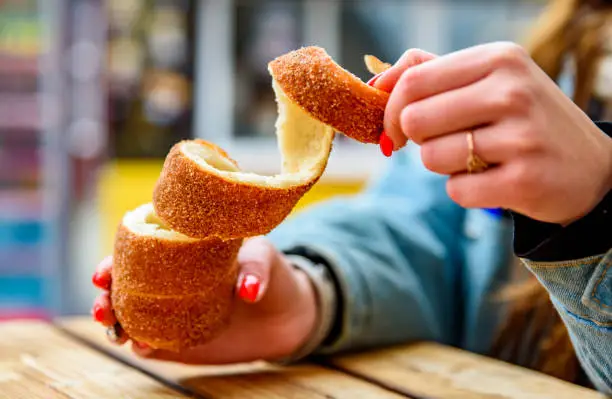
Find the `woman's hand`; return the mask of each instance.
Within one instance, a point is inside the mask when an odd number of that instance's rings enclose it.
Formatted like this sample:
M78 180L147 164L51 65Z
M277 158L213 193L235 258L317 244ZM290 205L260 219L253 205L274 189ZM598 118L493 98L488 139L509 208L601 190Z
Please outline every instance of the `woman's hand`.
M142 357L192 364L219 364L244 362L256 360L273 360L289 355L299 348L309 337L315 325L317 309L314 290L307 275L290 265L284 257L264 238L258 237L247 240L241 249L237 259L241 267L241 271L236 288L237 299L229 327L217 338L205 345L178 353L162 350L154 350L136 342L132 344L133 351ZM100 263L93 278L94 284L105 291L95 301L93 309L94 319L106 326L111 326L116 323L109 294L111 279L112 259L108 257ZM118 343L124 344L129 338L123 335Z
M408 139L420 145L422 161L427 168L437 173L451 175L446 188L450 197L463 207L507 208L544 222L568 224L582 217L595 207L612 187L612 142L557 86L531 59L520 46L509 43L494 43L470 48L441 57L411 49L395 65L376 80L375 86L391 92L385 115L385 128L396 149L404 145ZM490 166L483 173L467 174L468 145L467 134L473 130L474 153Z

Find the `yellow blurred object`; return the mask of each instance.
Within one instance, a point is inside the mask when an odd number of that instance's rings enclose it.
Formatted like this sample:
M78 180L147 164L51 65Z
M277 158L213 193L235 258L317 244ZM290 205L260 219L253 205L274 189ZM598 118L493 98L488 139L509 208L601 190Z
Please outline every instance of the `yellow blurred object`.
M98 201L101 220L103 253L111 253L113 247L116 230L125 212L131 210L144 203L151 201L153 189L162 168L163 160L119 160L108 164L103 168L100 178L98 194ZM334 180L322 178L301 200L293 212L299 211L315 203L340 195L353 195L360 192L366 181L350 180Z
M0 19L0 53L16 56L34 57L46 51L46 40L41 40L42 30L39 22L35 19L12 19L2 16Z
M364 61L369 72L375 75L379 74L384 72L392 66L391 64L382 61L376 57L371 55L364 55Z

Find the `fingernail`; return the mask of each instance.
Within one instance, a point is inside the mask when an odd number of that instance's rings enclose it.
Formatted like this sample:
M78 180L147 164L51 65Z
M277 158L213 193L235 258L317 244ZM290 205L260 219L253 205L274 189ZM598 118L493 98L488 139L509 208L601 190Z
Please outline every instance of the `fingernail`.
M379 144L381 151L382 152L384 156L389 157L393 154L394 144L385 132L383 131L380 137L380 141Z
M367 83L369 86L373 86L383 73L379 73L370 79Z
M261 283L259 277L255 275L251 274L245 274L242 280L239 290L239 296L244 300L251 302L255 302L258 296L260 289Z
M98 322L103 322L105 317L105 313L103 308L100 305L96 304L93 308L92 313L94 320Z
M92 278L92 282L96 287L107 290L110 289L110 274L108 273L104 275L101 274L97 272L95 272Z
M149 347L146 343L138 342L134 342L134 345L140 350L145 350L150 349L150 345Z
M133 349L138 355L142 356L146 356L150 354L154 351L151 347L144 343L138 342L133 342Z

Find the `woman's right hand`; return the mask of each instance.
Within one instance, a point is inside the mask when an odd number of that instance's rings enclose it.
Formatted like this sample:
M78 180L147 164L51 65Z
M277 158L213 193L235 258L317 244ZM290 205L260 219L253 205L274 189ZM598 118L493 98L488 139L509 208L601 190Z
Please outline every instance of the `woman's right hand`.
M303 272L295 268L265 238L257 237L246 241L240 250L238 260L241 270L236 287L236 301L228 328L220 335L207 344L176 353L170 351L154 349L137 342L132 342L132 348L135 353L143 357L189 364L220 364L237 363L258 360L273 360L289 356L305 343L314 329L317 318L317 310L315 293L308 276ZM113 326L117 321L113 312L110 297L112 258L108 257L99 264L93 278L93 283L104 291L96 299L92 311L94 319L105 326ZM129 337L122 335L117 343L122 344L128 341Z

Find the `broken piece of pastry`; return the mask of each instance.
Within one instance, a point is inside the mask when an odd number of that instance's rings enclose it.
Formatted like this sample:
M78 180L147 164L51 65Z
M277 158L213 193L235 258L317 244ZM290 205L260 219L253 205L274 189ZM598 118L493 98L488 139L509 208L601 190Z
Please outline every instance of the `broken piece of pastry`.
M288 97L297 105L302 108L313 117L332 127L337 131L353 139L361 142L378 144L383 128L384 111L389 98L389 94L368 85L360 79L340 66L320 47L307 47L288 53L272 61L268 66L274 80Z
M264 176L243 172L221 152L203 141L186 141L178 143L170 152L154 192L153 200L158 216L174 229L192 237L204 238L214 236L224 239L266 234L286 218L298 201L322 175L330 153L335 129L358 141L378 143L383 127L384 110L389 94L371 87L335 63L324 50L318 47L306 47L279 57L269 64L278 106L276 133L282 158L281 174L274 176Z
M275 82L273 86L278 104L278 118L276 124L276 133L282 158L281 173L273 176L264 176L241 171L236 164L214 146L200 140L181 141L172 148L166 160L154 192L153 199L158 216L172 228L189 236L200 238L214 237L228 239L266 234L283 221L301 198L321 176L327 164L334 136L333 128L307 114L304 110L289 100Z

